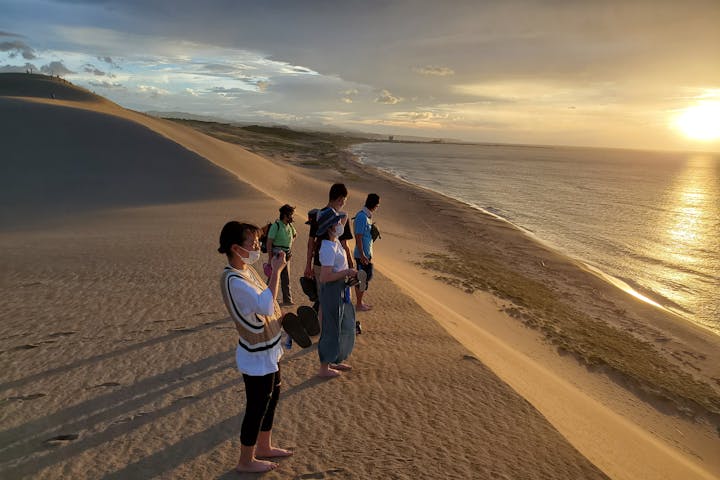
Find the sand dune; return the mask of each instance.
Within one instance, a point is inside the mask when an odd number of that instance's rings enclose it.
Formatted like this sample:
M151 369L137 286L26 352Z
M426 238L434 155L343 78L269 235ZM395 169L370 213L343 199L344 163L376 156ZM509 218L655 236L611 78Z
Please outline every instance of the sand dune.
M16 117L39 126L34 135L57 129L51 142L29 150L25 127L11 127L19 138L4 150L16 160L3 204L13 202L3 215L13 227L1 233L0 366L3 372L0 399L0 472L4 478L233 478L243 400L242 383L233 366L234 329L228 322L215 284L224 260L215 253L218 230L229 217L261 222L275 217L277 207L288 200L301 211L325 204L327 188L340 174L305 170L279 164L190 129L122 109L109 102L46 100L38 89L32 101L0 99L0 125L8 126ZM468 295L436 279L416 264L427 251L444 252L446 228L472 228L488 219L468 219L467 209L358 169L347 182L352 189L348 210L359 209L365 192L376 191L384 197L379 221L384 231L377 258L380 275L368 294L376 309L364 316L365 330L352 357L356 370L338 381L322 382L313 377L317 359L314 349L288 351L283 362L284 391L275 431L278 444L295 447L297 454L264 478L717 478L719 438L708 426L661 413L600 375L589 374L572 359L560 357L533 332L499 309L510 303L487 294ZM697 367L712 376L713 340L677 327L670 343L695 341L694 348L710 351ZM37 177L55 166L53 177L64 176L62 184L32 204L24 192L44 190ZM50 229L24 228L23 216L50 219L66 215ZM496 226L494 245L516 247L512 234ZM101 184L88 187L82 176L89 172ZM112 153L95 162L110 141ZM307 232L301 227L298 245L305 245ZM236 176L222 173L204 158ZM302 269L293 262L293 278ZM148 158L157 168L136 159Z
M0 225L5 229L31 225L41 226L44 221L101 209L192 201L232 196L236 184L230 174L180 146L136 123L110 115L15 99L0 98L0 130L4 133L0 149L3 159L0 181Z

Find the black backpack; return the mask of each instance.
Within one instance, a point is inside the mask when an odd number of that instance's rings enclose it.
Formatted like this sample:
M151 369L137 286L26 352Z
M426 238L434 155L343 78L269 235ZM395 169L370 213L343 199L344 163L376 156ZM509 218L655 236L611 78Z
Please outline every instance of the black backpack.
M262 253L267 253L267 243L269 230L272 225L272 223L267 223L266 225L261 228L261 233L259 238L260 248Z

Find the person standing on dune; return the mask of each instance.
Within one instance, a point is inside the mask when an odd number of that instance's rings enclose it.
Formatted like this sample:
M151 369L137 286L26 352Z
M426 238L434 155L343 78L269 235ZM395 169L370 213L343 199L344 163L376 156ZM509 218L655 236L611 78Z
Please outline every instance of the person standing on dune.
M354 227L356 243L354 251L354 256L356 261L357 269L365 271L367 276L366 280L368 284L373 277L373 244L376 239L373 234L373 216L380 205L380 196L374 193L370 193L367 197L364 207L358 212L354 218ZM363 302L364 292L358 285L356 288L356 310L361 312L370 310L372 306ZM357 333L361 333L362 329L359 320L356 324Z
M230 220L223 228L220 235L218 252L227 255L228 263L221 276L221 291L224 302L239 335L236 357L237 368L242 373L246 395L246 409L241 428L241 454L236 470L240 472L266 472L278 467L277 463L257 458L275 458L291 456L292 451L272 446L271 432L281 384L279 361L283 352L281 344L281 312L277 300L280 273L286 266L285 253L281 252L271 258L272 271L267 285L251 265L260 260L259 227L249 224Z

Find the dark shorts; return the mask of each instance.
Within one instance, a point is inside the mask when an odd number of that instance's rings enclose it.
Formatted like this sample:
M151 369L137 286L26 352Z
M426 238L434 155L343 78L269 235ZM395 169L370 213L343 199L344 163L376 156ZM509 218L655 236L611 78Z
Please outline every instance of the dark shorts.
M359 258L355 258L355 261L357 269L365 271L367 275L367 282L369 283L373 276L373 262L369 262L366 266L361 263Z

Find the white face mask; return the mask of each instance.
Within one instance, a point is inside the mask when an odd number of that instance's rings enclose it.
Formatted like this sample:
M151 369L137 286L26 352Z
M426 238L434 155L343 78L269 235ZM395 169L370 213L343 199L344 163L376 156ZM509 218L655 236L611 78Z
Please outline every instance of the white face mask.
M258 250L249 250L243 248L243 247L239 247L244 250L249 254L248 257L243 259L244 263L249 264L253 264L257 262L260 258L262 253Z
M344 225L341 223L334 227L334 236L336 237L340 237L344 232Z

